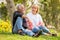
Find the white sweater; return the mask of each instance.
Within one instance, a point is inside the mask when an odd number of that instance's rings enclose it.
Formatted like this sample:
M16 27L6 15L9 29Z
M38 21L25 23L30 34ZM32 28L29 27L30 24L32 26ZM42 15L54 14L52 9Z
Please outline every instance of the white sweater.
M36 15L32 14L32 12L31 12L27 14L27 16L32 24L32 28L35 27L43 25L43 21L41 15L37 13Z

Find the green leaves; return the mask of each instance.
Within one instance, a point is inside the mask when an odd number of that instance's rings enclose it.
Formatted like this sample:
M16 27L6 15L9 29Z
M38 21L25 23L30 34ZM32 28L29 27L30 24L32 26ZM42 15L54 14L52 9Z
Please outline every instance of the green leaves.
M15 5L23 2L23 0L14 0L15 4Z

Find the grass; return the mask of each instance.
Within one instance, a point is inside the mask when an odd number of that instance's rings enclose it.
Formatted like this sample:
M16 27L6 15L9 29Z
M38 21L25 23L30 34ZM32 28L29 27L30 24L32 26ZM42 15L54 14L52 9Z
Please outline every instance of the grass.
M17 34L7 33L0 33L0 40L60 40L60 34L59 32L57 37L49 36L42 35L37 38L35 37L26 36L28 35L22 36Z

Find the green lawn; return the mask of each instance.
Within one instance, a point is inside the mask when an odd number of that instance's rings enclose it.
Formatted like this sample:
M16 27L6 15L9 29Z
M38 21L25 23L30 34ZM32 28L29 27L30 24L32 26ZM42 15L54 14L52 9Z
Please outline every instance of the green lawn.
M0 33L0 40L60 40L60 34L59 32L57 37L48 36L42 35L37 38L35 37L26 36L28 35L22 36L17 34L7 33Z

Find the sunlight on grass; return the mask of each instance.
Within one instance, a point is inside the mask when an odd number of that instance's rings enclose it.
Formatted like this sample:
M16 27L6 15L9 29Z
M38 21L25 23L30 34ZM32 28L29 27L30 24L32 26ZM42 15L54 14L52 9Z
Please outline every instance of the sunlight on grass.
M37 37L33 37L27 36L28 35L23 36L16 34L9 33L5 33L1 32L3 33L0 32L0 40L60 40L60 33L58 32L57 31L58 35L57 37L50 36L40 35L40 36L36 38ZM51 29L51 32L54 33L55 33L55 30Z
M36 38L36 37L31 37L26 35L25 36L22 36L17 34L12 34L12 33L4 33L4 34L0 33L0 40L59 40L60 39L60 35L58 37L52 37L52 36L44 36L44 35L42 35ZM60 34L60 33L59 34Z

